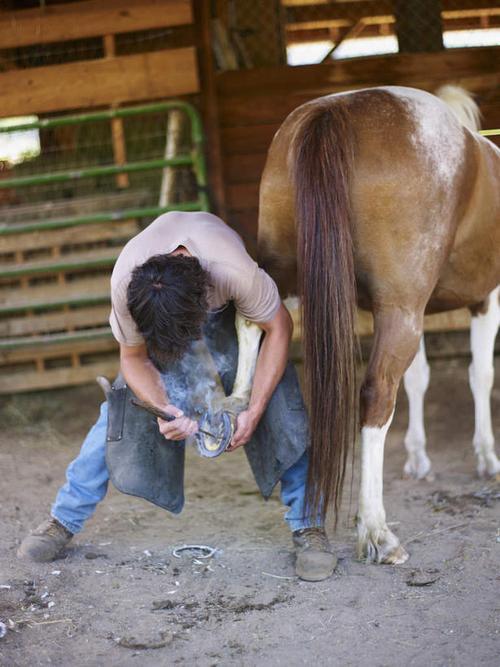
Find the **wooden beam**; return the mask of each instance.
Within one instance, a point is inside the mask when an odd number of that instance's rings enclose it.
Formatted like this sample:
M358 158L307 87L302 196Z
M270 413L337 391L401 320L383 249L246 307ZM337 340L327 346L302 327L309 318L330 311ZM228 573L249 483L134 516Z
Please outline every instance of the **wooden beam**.
M221 151L219 112L216 84L215 67L212 44L210 0L196 0L195 5L195 24L199 74L201 83L201 109L206 139L206 150L208 165L208 182L210 190L210 200L213 207L213 211L224 220L226 216L226 207Z
M159 51L142 54L4 72L0 74L0 89L2 93L1 118L19 115L37 114L83 108L88 109L120 103L159 99L199 92L195 48L187 48Z
M108 275L71 281L62 286L55 283L48 283L28 288L13 288L9 286L5 291L0 291L0 313L4 314L8 313L12 314L29 310L33 311L59 307L66 305L82 306L91 303L108 303L110 299L110 276Z
M0 320L0 337L24 336L32 334L46 334L51 332L65 330L72 331L76 328L104 326L108 323L111 305L106 304L95 306L61 311Z
M309 23L322 21L334 25L336 21L349 21L351 25L363 18L393 14L393 0L363 0L355 2L310 3L302 2L286 7L287 29L295 25L298 29ZM495 0L441 0L441 7L443 12L450 11L455 11L489 9L496 6ZM289 5L285 0L284 4Z
M90 0L82 2L46 6L42 8L0 12L0 43L3 49L99 36L151 29L162 27L182 25L192 23L193 19L190 0L107 0Z
M80 367L57 368L39 371L6 373L2 372L2 383L0 383L0 394L11 394L19 392L40 390L63 386L71 386L94 382L97 375L104 375L108 377L115 377L119 369L119 361L117 353L113 361L106 359L90 364L86 364Z
M126 241L140 231L139 221L130 220L102 223L97 223L52 230L38 230L21 234L16 234L0 236L0 252L4 253L49 248L56 245L70 245L114 239Z
M109 327L102 327L94 330L85 338L85 332L68 333L34 337L33 345L16 347L12 345L9 349L0 348L0 366L29 362L36 357L47 359L70 356L72 354L82 354L96 352L105 352L117 349L118 344L111 334ZM46 342L40 343L41 337ZM58 340L54 342L56 336Z
M442 12L443 31L480 29L485 27L482 22L487 20L489 29L500 26L500 9L471 10ZM322 21L318 24L311 22L307 24L298 24L287 26L287 45L320 41L332 41L331 29L341 30L337 22ZM363 36L373 37L381 35L381 29L385 30L385 34L394 34L395 17L387 15L362 19L365 26ZM349 21L344 21L347 28L353 24Z

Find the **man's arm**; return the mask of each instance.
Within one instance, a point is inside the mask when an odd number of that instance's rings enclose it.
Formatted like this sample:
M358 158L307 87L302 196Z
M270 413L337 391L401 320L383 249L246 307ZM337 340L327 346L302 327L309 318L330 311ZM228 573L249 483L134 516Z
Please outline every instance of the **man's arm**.
M257 324L264 332L264 338L258 356L251 394L248 409L238 415L237 422L237 428L228 451L232 451L245 444L249 441L261 417L265 410L274 390L282 377L288 360L288 351L293 329L292 318L282 303L275 317L268 322Z
M196 432L199 427L196 422L183 415L183 411L170 403L163 384L160 374L148 357L145 345L131 346L120 344L120 354L121 370L126 381L138 398L150 403L177 418L171 423L158 418L160 432L169 440L182 440Z

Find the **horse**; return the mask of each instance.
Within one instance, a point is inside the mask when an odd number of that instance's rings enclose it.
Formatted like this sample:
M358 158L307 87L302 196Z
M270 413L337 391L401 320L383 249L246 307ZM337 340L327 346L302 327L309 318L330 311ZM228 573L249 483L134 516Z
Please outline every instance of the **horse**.
M308 506L324 516L331 505L337 515L345 475L347 454L361 428L361 475L357 523L359 555L369 562L403 564L409 556L395 534L388 528L383 500L383 462L385 438L393 417L397 388L419 350L425 315L469 306L479 313L497 300L500 275L500 150L491 142L465 127L442 100L422 90L387 86L329 95L302 104L287 117L272 140L259 188L258 257L263 268L274 278L282 296L299 295L303 325L304 391L309 414L311 436L308 487ZM358 399L355 375L356 342L355 319L357 306L372 312L374 323L373 345ZM477 444L479 467L494 474L500 465L490 438L483 438ZM483 387L490 385L490 369L479 352L473 361L474 390L484 397ZM480 336L492 338L492 326L485 326Z
M491 420L490 396L494 377L493 358L494 342L500 323L499 287L489 297L480 309L471 308L471 322L470 333L472 361L469 367L469 381L474 400L475 414L475 423L473 439L473 446L477 456L477 470L479 477L494 476L500 474L500 466L494 451L494 438ZM410 478L432 480L433 475L429 458L426 451L426 437L424 421L424 399L430 378L430 371L426 356L424 337L422 337L417 353L405 374L403 380L409 407L409 422L404 442L407 453L407 459L404 465L404 476ZM438 89L435 94L448 105L463 125L473 132L480 131L480 111L472 96L463 89L457 86L446 85Z

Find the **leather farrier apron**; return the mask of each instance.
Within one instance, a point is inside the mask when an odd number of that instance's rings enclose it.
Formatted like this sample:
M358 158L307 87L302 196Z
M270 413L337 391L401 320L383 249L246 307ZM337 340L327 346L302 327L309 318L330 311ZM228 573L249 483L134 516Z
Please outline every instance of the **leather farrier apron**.
M182 442L166 440L159 430L156 418L131 404L132 392L119 375L108 397L108 416L106 461L112 483L121 492L140 497L174 513L180 513L184 503L184 471L185 449ZM309 443L307 416L294 365L289 361L282 379L275 390L251 440L243 447L259 489L264 498L268 498L285 471L301 458ZM225 391L229 394L235 378L238 356L238 346L234 322L235 310L232 304L210 316L204 331L205 340L218 368ZM191 414L189 403L190 377L184 370L189 366L184 357L182 362L175 362L163 377L171 402ZM194 374L200 373L193 358ZM206 459L206 465L213 465L213 461Z

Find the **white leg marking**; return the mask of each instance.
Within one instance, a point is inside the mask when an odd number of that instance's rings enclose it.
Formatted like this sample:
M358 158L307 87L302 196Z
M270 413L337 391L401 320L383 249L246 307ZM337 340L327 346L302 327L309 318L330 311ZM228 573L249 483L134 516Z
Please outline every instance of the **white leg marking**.
M393 417L394 412L385 425L380 428L363 426L361 433L361 477L358 518L358 549L360 557L365 557L368 562L399 564L407 561L408 555L401 546L398 539L387 527L385 511L383 504L383 462L385 438Z
M473 445L478 459L477 466L479 476L500 474L500 462L495 453L494 442L491 419L490 397L494 376L493 359L494 343L500 322L500 308L499 303L500 285L489 296L488 312L473 317L471 324L471 340L472 362L469 368L469 381L474 398L475 410L475 430L473 440Z
M226 400L230 403L233 403L241 409L246 408L250 398L262 331L257 325L246 320L237 312L235 320L239 350L237 371L231 396Z
M404 441L408 456L404 469L404 475L418 479L423 479L430 473L431 463L426 453L426 438L424 422L424 397L429 384L430 372L426 357L424 340L422 336L417 354L404 375L404 384L409 404L409 420L408 429Z

